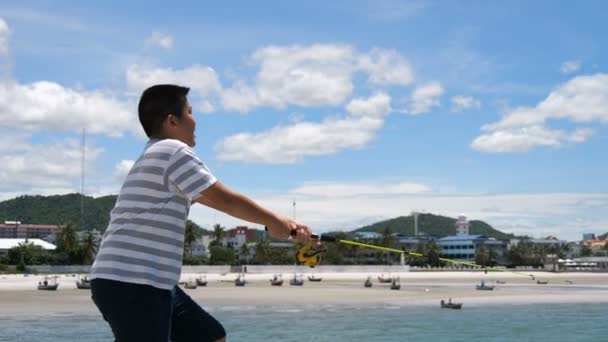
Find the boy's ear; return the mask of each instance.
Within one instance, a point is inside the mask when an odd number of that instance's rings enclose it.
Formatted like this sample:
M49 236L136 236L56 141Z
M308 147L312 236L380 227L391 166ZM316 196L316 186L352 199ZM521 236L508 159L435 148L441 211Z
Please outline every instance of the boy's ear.
M173 114L169 114L167 117L168 123L172 126L176 126L178 122L177 122L176 118Z

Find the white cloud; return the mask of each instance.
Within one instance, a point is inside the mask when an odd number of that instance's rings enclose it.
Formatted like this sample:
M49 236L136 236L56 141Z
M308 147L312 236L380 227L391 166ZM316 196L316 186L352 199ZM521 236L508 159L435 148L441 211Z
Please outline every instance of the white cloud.
M221 160L225 160L268 163L294 163L299 161L304 157L331 154L344 149L356 149L364 147L374 136L376 132L384 123L384 116L390 112L390 97L382 92L365 99L353 99L346 108L351 115L342 119L336 118L327 118L322 123L298 122L290 126L277 126L266 132L258 133L242 133L225 138L214 146Z
M566 143L578 143L586 141L592 135L593 131L588 129L577 129L570 134L561 130L549 130L542 126L530 126L519 128L495 131L488 134L484 134L476 138L471 145L474 149L485 152L524 152L535 146L540 146L559 147Z
M359 62L358 69L367 72L369 76L368 81L373 84L384 85L407 85L411 83L414 78L412 69L408 61L397 52L393 50L388 50L375 48L368 54L362 54L359 58Z
M608 74L600 74L588 76L579 76L556 88L544 100L534 107L519 107L507 112L501 120L492 124L485 125L481 128L485 133L474 140L472 147L481 151L492 152L521 152L538 145L551 146L561 146L565 143L578 143L586 141L591 135L592 131L586 128L578 128L569 133L559 130L551 130L544 127L547 120L564 120L576 123L588 123L597 121L603 123L608 123Z
M353 62L353 51L351 47L346 45L331 45L317 44L309 46L301 46L297 45L285 47L277 46L271 46L259 49L251 57L252 62L260 67L256 79L256 83L253 89L241 82L229 90L228 97L224 97L223 104L226 109L248 110L254 105L263 105L284 108L288 103L303 106L340 105L353 90L351 76L354 69ZM237 100L240 94L249 100L241 101ZM232 104L235 99L237 104Z
M353 77L355 73L362 72L368 74L368 81L375 85L406 85L413 81L413 73L409 64L403 57L393 50L375 49L366 54L357 52L350 45L328 44L317 44L308 46L272 46L261 48L254 52L251 58L252 63L259 68L254 84L250 85L242 80L238 80L222 93L222 104L225 109L246 112L256 107L267 106L282 109L289 105L296 105L305 107L320 106L339 106L353 93Z
M216 73L214 69L208 66L194 65L187 68L175 70L171 68L158 68L135 64L128 67L126 73L127 86L130 92L138 96L146 89L152 85L168 83L190 87L195 96L198 96L204 100L199 102L197 110L201 110L207 112L213 109L207 98L216 95L222 90Z
M173 46L173 37L168 34L160 32L153 32L146 40L145 45L149 47L158 47L165 50L172 50Z
M332 230L351 230L371 222L408 215L414 210L453 217L463 213L471 220L484 220L495 228L508 233L525 234L536 237L552 234L564 239L578 240L583 232L601 230L596 222L608 222L600 216L608 210L608 193L533 193L511 194L465 194L461 193L439 194L433 192L431 187L424 184L396 181L392 187L389 182L369 183L320 182L304 184L284 193L278 194L268 194L265 190L256 192L249 189L246 193L264 206L280 214L292 217L294 198L297 204L297 219L309 225L315 232L324 232ZM230 226L249 223L197 206L193 206L190 217L197 223L209 225L218 222ZM575 217L585 217L589 223L585 225L571 223Z
M6 134L5 138L11 140L16 149L9 149L3 150L0 156L0 193L10 193L17 192L21 193L52 194L74 192L80 183L82 151L78 140L70 139L35 145L30 143L29 136L21 134ZM90 169L93 164L104 150L89 143L85 151L85 168Z
M428 112L434 107L436 107L440 105L439 97L444 94L444 90L442 86L439 82L431 82L426 84L418 86L414 91L411 97L411 104L410 109L407 113L414 115Z
M9 48L8 47L8 40L10 32L9 27L6 21L1 18L0 19L0 58L1 58L8 55Z
M65 87L53 82L42 81L24 85L11 82L0 83L0 126L32 130L80 131L85 126L88 132L119 136L126 132L141 134L141 128L130 106L108 94L97 91L79 91Z
M301 122L287 127L278 126L266 132L254 134L250 133L242 133L225 138L214 146L220 160L225 160L268 163L278 164L283 163L294 163L299 161L305 156L314 156L331 154L343 149L352 148L356 149L364 147L373 137L375 132L382 126L384 120L370 117L340 119L327 119L320 123Z
M562 64L560 68L560 71L564 74L569 74L575 72L579 70L581 66L581 62L577 60L572 60L574 61L567 61Z
M481 102L470 96L457 95L451 98L452 105L451 112L461 112L470 109L479 109L481 106Z
M115 166L114 177L117 181L123 182L126 177L134 164L135 161L131 160L122 160Z
M383 93L378 93L367 99L360 98L351 100L346 108L349 113L354 117L366 116L375 117L382 117L387 114L391 111L390 104L390 98L387 94Z

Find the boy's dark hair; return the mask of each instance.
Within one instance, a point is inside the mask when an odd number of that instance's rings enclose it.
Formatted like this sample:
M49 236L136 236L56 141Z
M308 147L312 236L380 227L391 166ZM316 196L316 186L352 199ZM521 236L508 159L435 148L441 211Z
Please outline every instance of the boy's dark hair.
M171 113L181 119L182 115L187 99L186 97L190 89L186 87L166 84L152 86L145 90L141 96L138 107L139 120L147 136L152 137L159 135L162 127L162 123L166 117Z

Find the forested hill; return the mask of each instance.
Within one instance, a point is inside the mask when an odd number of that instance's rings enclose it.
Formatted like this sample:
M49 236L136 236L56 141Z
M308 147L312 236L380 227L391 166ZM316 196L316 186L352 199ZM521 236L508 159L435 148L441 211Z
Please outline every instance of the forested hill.
M455 235L456 231L455 225L456 219L448 217L430 214L418 214L418 233L428 235L440 237L451 235ZM381 233L388 227L392 233L400 233L411 236L414 236L414 220L413 216L402 216L389 220L383 221L356 229L353 231L371 231ZM488 224L482 221L477 220L473 220L468 222L470 223L469 233L473 235L478 234L501 239L508 239L513 238L516 236L498 231Z
M113 195L95 198L78 194L66 194L68 195L36 196L22 196L6 201L0 202L0 223L7 221L19 221L25 224L55 224L60 225L71 223L75 225L77 230L90 229L105 230L109 221L109 213L115 204L117 196ZM84 217L83 222L81 222L81 199L83 199Z

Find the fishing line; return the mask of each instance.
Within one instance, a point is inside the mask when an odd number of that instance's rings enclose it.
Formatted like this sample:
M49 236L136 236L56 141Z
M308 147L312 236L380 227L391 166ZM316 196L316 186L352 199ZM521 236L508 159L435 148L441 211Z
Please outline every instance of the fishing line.
M331 236L312 234L311 237L313 241L311 241L303 245L297 252L297 257L300 262L310 267L313 267L320 263L322 253L326 252L325 248L319 245L316 241L338 243L384 251L394 253L403 254L415 257L428 257L428 256L420 253L412 252L354 241L336 238ZM558 278L538 277L528 273L513 271L506 269L497 267L485 266L470 262L454 260L446 258L438 257L437 259L447 263L463 265L479 269L506 272L529 277L533 280L545 279L546 280L555 280ZM566 283L572 284L572 282L566 279Z

